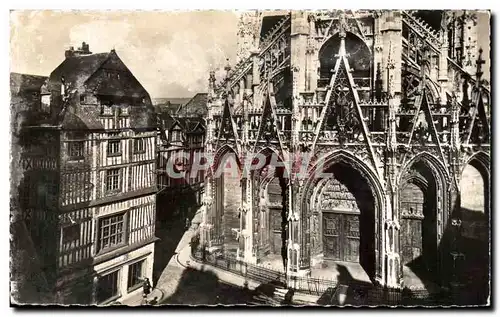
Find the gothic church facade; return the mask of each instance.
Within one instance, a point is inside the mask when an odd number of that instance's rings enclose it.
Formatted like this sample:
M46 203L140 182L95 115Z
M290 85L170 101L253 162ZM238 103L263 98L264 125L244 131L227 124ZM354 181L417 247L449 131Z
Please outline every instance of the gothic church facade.
M206 247L231 249L238 258L251 263L258 263L271 256L282 257L288 276L310 275L332 263L354 263L360 266L372 282L391 287L403 287L410 274L418 274L420 267L437 284L445 285L471 267L476 267L472 260L489 255L490 215L490 89L483 77L484 56L489 52L489 47L479 48L477 12L446 11L431 19L421 11L367 11L255 12L243 14L240 22L237 66L226 66L227 76L219 83L212 72L209 82L206 151L215 158L206 177L201 238ZM233 154L242 178L233 183L215 170L224 165L228 154ZM271 158L261 167L253 169L243 163L256 154L278 158L279 165ZM463 181L467 171L473 171L474 187ZM304 157L308 158L306 165L307 173L297 173ZM226 228L228 223L236 223L235 236ZM327 177L314 177L319 170L329 173ZM452 270L460 260L462 273ZM239 199L230 200L231 190Z

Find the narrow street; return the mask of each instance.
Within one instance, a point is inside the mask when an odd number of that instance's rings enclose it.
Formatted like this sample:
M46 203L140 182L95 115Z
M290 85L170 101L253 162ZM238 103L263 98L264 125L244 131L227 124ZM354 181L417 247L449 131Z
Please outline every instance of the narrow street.
M178 257L180 252L184 250L184 258L188 257L190 239L198 224L197 220L198 214L193 217L192 225L190 229L186 231L184 221L179 220L171 222L168 226L157 228L157 235L161 240L157 242L155 253L154 276L154 286L163 292L163 297L158 304L172 305L179 304L188 305L227 305L250 304L261 305L272 304L272 300L261 294L257 295L255 291L221 281L216 274L208 270L200 269L182 264Z

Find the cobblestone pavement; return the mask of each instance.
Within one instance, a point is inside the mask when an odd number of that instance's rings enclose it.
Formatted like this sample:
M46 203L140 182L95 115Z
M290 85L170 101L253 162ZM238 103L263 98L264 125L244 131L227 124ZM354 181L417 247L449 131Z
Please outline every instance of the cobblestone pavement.
M155 254L154 291L148 299L150 300L157 296L158 304L210 305L224 305L247 304L252 302L254 295L252 290L244 288L245 281L242 277L223 271L217 273L217 269L202 265L191 260L189 243L198 226L200 214L198 211L193 218L190 230L185 230L184 222L172 223L157 230L157 235L161 238L156 247ZM130 306L143 304L142 293L122 303ZM266 304L256 295L255 304Z
M158 245L155 251L155 258L166 263L162 269L155 263L156 270L155 275L154 291L148 299L158 298L151 304L170 305L277 305L281 303L271 295L261 292L262 285L253 281L247 281L244 277L207 265L192 260L189 242L197 230L199 213L193 218L191 228L180 235L179 232L184 230L183 226L174 224L167 230L160 234L165 234L163 240L164 246ZM130 306L143 304L142 298L141 294L122 303ZM178 246L172 245L172 241L179 241ZM165 247L169 243L171 244Z
M179 252L172 258L159 279L157 287L163 290L164 296L160 304L208 305L226 305L245 304L251 302L254 293L249 289L244 289L245 282L241 277L235 276L225 276L234 274L223 272L218 272L210 267L192 261L190 257L190 249L189 242L194 230L188 230L181 240L178 247ZM230 281L230 283L221 281Z

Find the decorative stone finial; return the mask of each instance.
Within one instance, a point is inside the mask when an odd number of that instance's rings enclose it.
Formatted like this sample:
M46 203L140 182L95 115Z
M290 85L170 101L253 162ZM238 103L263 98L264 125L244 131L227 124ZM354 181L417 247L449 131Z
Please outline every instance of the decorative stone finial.
M231 70L231 66L229 60L229 58L227 58L226 61L227 62L225 68L224 66L224 71L225 69L227 73L228 72Z
M347 29L348 29L348 25L347 24L345 11L343 11L340 13L339 22L339 36L343 39L345 38Z
M476 61L476 78L479 83L483 74L482 67L483 64L485 64L485 60L482 57L483 50L480 47L478 57Z
M389 51L387 63L387 69L394 69L395 67L395 62L393 58L394 53L393 50L392 42L389 42Z

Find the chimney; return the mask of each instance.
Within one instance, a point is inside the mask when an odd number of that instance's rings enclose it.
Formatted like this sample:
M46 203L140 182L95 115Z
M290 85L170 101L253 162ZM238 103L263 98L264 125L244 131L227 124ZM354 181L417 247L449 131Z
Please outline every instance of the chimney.
M81 51L82 49L83 53L90 54L91 52L89 50L89 44L88 44L84 42L82 42L82 46Z
M87 42L82 42L82 46L75 50L73 46L69 47L71 48L65 52L65 56L66 58L71 57L77 57L79 56L92 54L89 49L89 44L85 43Z
M65 53L65 58L72 57L74 56L74 47L72 46L70 46L69 50L66 50Z

